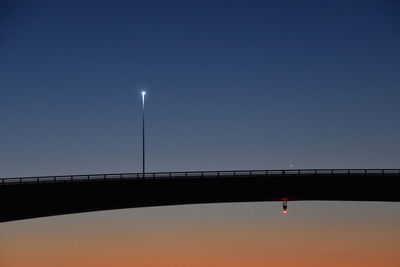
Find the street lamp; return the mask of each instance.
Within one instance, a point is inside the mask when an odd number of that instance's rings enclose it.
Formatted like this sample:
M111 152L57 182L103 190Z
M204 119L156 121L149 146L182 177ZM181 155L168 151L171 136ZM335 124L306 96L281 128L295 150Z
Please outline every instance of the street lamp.
M144 107L144 103L146 91L145 93L144 89L141 93L142 97L142 167L143 179L145 175L145 120Z

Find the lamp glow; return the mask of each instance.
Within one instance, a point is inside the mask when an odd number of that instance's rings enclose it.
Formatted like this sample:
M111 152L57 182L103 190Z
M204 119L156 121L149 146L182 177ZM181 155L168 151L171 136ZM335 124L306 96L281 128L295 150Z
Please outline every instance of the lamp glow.
M143 108L144 106L144 100L146 92L144 91L141 92L142 98Z

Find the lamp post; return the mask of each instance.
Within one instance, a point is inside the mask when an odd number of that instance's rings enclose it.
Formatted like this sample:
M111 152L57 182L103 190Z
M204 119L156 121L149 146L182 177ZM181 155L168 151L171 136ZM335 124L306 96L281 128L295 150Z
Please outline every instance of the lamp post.
M145 176L145 121L144 104L145 96L146 92L144 90L141 92L142 98L142 167L143 179Z

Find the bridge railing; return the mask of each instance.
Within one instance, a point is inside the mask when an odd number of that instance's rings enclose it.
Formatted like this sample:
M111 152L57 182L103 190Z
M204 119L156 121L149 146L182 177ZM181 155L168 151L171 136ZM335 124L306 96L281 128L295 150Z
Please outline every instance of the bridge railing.
M74 182L93 181L108 180L106 181L117 180L146 179L184 179L193 178L238 177L272 176L281 177L289 176L328 175L400 175L400 169L287 169L285 170L242 170L210 171L169 172L133 173L96 174L82 175L67 175L51 176L29 177L5 178L0 178L0 185L24 184L43 183L59 183Z

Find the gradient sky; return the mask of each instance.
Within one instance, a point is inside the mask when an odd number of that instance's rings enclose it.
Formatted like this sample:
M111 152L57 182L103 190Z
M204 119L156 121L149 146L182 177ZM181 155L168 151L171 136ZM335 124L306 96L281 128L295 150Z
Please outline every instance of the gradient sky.
M400 166L399 88L400 78L400 6L397 1L202 1L3 1L0 7L0 176L39 175L139 171L141 167L140 88L148 88L147 113L148 171L224 169L263 169L286 168L291 164L299 168L391 168Z
M0 0L0 177L141 171L140 88L146 88L147 148L147 171L259 169L304 168L400 168L400 5L397 0L323 1L157 1L82 1ZM312 202L290 202L288 216L280 215L281 203L248 203L201 205L119 210L35 219L0 224L0 267L163 266L283 266L363 266L399 267L400 226L400 205L395 203Z
M384 203L326 202L322 205L318 202L290 202L288 215L282 217L279 203L249 203L190 205L119 210L42 218L0 224L0 267L86 267L90 266L103 267L129 267L133 266L154 267L164 266L173 267L263 267L267 266L286 267L332 267L336 266L367 267L400 267L399 249L400 245L399 211L400 207L398 203Z

